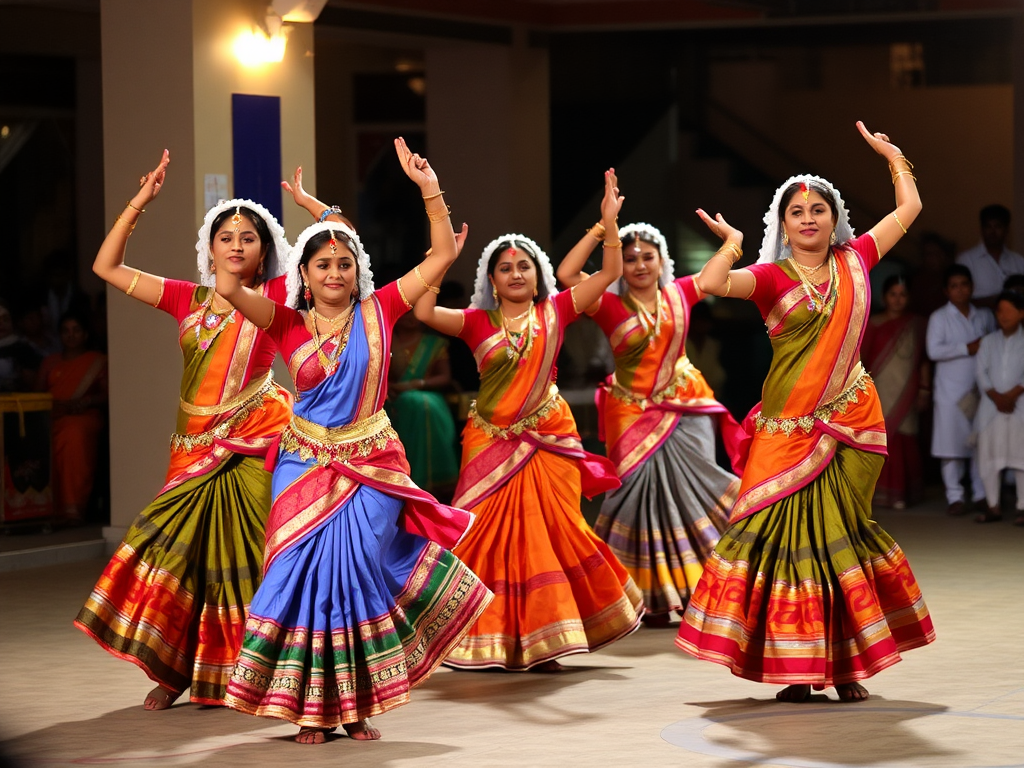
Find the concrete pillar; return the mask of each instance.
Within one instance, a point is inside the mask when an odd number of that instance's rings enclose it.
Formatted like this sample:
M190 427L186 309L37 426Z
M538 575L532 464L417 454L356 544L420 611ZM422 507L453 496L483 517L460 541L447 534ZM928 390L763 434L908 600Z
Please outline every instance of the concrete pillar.
M232 43L242 29L250 29L265 10L265 3L237 0L210 3L199 0L166 0L160 3L135 3L128 0L101 0L105 226L109 226L136 188L140 176L155 166L164 147L172 152L167 182L156 200L147 209L128 244L125 263L168 278L195 279L195 238L204 214L204 174L219 173L232 175L231 93L281 96L282 106L282 176L300 162L314 174L313 93L312 25L294 25L283 62L246 70L232 56ZM117 543L130 523L161 487L168 463L168 438L174 427L182 366L173 319L108 287L111 447L111 525L104 533L109 545ZM308 222L308 215L286 202L284 222L292 239Z

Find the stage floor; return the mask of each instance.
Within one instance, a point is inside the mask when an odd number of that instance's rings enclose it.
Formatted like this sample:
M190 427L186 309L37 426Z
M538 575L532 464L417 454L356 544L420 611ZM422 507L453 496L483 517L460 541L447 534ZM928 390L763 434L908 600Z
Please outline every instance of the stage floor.
M908 511L879 511L878 520L905 549L932 614L939 639L866 683L873 696L862 704L839 704L832 689L801 705L776 703L776 687L736 679L723 667L687 657L673 647L674 630L644 629L598 653L567 658L565 672L557 675L440 671L413 693L412 703L373 720L384 739L367 744L340 737L314 747L293 743L294 725L185 703L163 712L144 712L140 703L151 685L138 669L105 653L70 623L105 563L95 560L0 574L0 739L0 752L16 766L100 765L113 766L387 766L672 766L723 768L752 766L965 768L1024 765L1024 530L1003 522L986 525L947 517L939 500Z

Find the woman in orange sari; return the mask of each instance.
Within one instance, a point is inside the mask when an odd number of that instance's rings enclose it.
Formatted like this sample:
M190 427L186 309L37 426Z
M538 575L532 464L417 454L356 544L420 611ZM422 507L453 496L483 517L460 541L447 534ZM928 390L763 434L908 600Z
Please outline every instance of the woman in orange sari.
M477 514L476 525L454 551L496 595L494 601L445 662L463 668L498 667L510 670L558 671L561 656L595 650L635 630L642 614L642 598L628 573L586 523L580 509L580 493L590 497L620 485L608 460L584 452L572 414L555 385L555 363L565 328L621 274L621 248L615 219L621 203L613 172L607 173L601 214L606 228L602 269L571 289L556 294L549 260L536 243L521 235L505 235L488 244L481 257L471 309L461 311L435 307L435 297L428 292L415 306L417 317L440 332L461 337L473 349L481 375L481 388L464 431L462 468L453 504Z
M690 275L675 280L666 240L659 230L646 222L622 227L623 277L586 310L610 340L617 370L597 393L600 434L623 485L605 498L595 529L629 571L642 591L647 613L643 620L650 626L668 626L671 611L683 609L723 529L739 486L738 477L718 467L715 458L716 426L730 449L735 450L740 428L687 357L684 347L691 309L703 296ZM556 274L565 285L577 285L586 275L580 271L600 234L599 224L565 257Z
M919 501L923 493L923 469L918 442L918 415L929 403L929 370L925 355L925 319L908 311L909 296L906 280L902 275L891 275L883 285L885 310L871 318L866 328L862 351L863 364L873 377L883 411L887 436L887 458L876 485L874 503L880 506L902 509Z
M214 290L215 272L224 269L272 300L283 301L287 293L281 266L289 248L282 228L266 208L245 199L222 202L207 212L196 246L201 284L155 276L123 264L127 239L164 184L169 157L166 149L157 168L143 177L139 191L127 203L96 255L93 271L113 287L174 317L184 362L176 433L172 435L170 464L164 485L154 501L138 515L77 616L75 624L113 655L136 664L157 684L143 701L147 710L167 709L188 688L194 703L222 705L227 684L242 641L248 605L259 583L263 559L264 529L270 504L270 473L263 468L267 452L291 416L291 394L274 383L270 369L276 350L272 340L244 318ZM333 213L302 191L300 170L293 191L296 201L312 213Z
M883 133L870 134L859 121L857 127L870 146L889 161L897 208L865 235L854 238L843 202L831 184L816 176L796 176L780 187L765 218L767 227L758 265L732 271L741 253L742 234L721 217L697 213L724 242L697 279L705 293L753 299L764 316L774 353L762 399L744 422L749 437L740 491L725 532L706 566L681 623L676 644L691 655L728 666L735 675L755 681L788 684L776 697L793 703L808 700L811 690L835 686L841 701L863 701L869 692L858 682L899 661L901 652L927 644L935 638L931 619L903 551L871 518L871 497L885 456L885 427L875 387L858 359L870 304L869 270L896 244L922 208L909 162Z
M97 441L104 424L104 414L107 403L107 362L105 354L88 349L88 322L74 313L63 316L59 324L62 352L48 356L42 364L39 375L40 390L49 392L54 397L52 418L54 486L57 520L68 525L80 525L92 491L96 468Z

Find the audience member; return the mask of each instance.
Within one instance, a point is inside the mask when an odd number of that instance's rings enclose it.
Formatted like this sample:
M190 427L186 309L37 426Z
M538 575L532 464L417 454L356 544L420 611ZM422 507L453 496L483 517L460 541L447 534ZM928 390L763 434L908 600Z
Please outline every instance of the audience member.
M963 253L957 258L957 262L970 269L974 282L973 301L977 306L994 306L996 296L1002 291L1004 282L1010 274L1024 274L1024 257L1006 248L1006 240L1008 235L1011 216L1010 211L1002 205L995 204L984 207L980 213L980 220L982 240L979 244Z

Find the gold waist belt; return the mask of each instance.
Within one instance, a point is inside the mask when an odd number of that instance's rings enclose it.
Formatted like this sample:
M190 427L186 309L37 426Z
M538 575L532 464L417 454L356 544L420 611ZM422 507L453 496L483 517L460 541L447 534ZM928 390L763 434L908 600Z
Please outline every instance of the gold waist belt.
M206 406L199 406L180 399L179 407L185 413L191 416L209 416L222 414L245 405L248 401L260 398L273 387L273 372L269 371L261 380L251 382L235 396L227 400L217 404Z
M399 439L385 411L381 410L366 419L342 427L328 428L295 415L282 433L280 446L288 452L297 453L304 461L314 458L319 465L325 466L335 462L347 463L355 456L366 457L375 449L384 449L390 441Z
M613 378L611 393L617 399L628 405L637 405L645 409L649 403L657 404L674 398L679 387L693 378L693 373L697 370L685 355L677 364L677 370L675 376L665 388L647 398L635 395L632 391L623 387Z
M535 429L540 421L559 406L560 397L556 386L552 383L548 399L537 409L529 415L511 424L505 428L500 427L486 420L478 414L475 400L471 403L469 416L474 426L480 429L492 438L509 439L520 435L524 432Z
M859 363L854 372L853 382L834 399L818 407L810 414L784 418L765 417L759 412L755 417L755 432L766 431L771 435L781 430L787 437L799 428L809 434L817 420L827 424L836 413L845 413L851 403L858 403L857 391L867 391L871 377Z
M274 391L272 371L261 381L252 383L236 396L230 400L215 406L194 406L182 400L180 404L181 410L192 415L211 415L236 410L231 416L210 430L196 433L172 433L170 442L172 450L183 450L190 452L197 446L207 447L213 444L214 440L227 438L233 428L244 421L254 412L262 408L265 396Z

